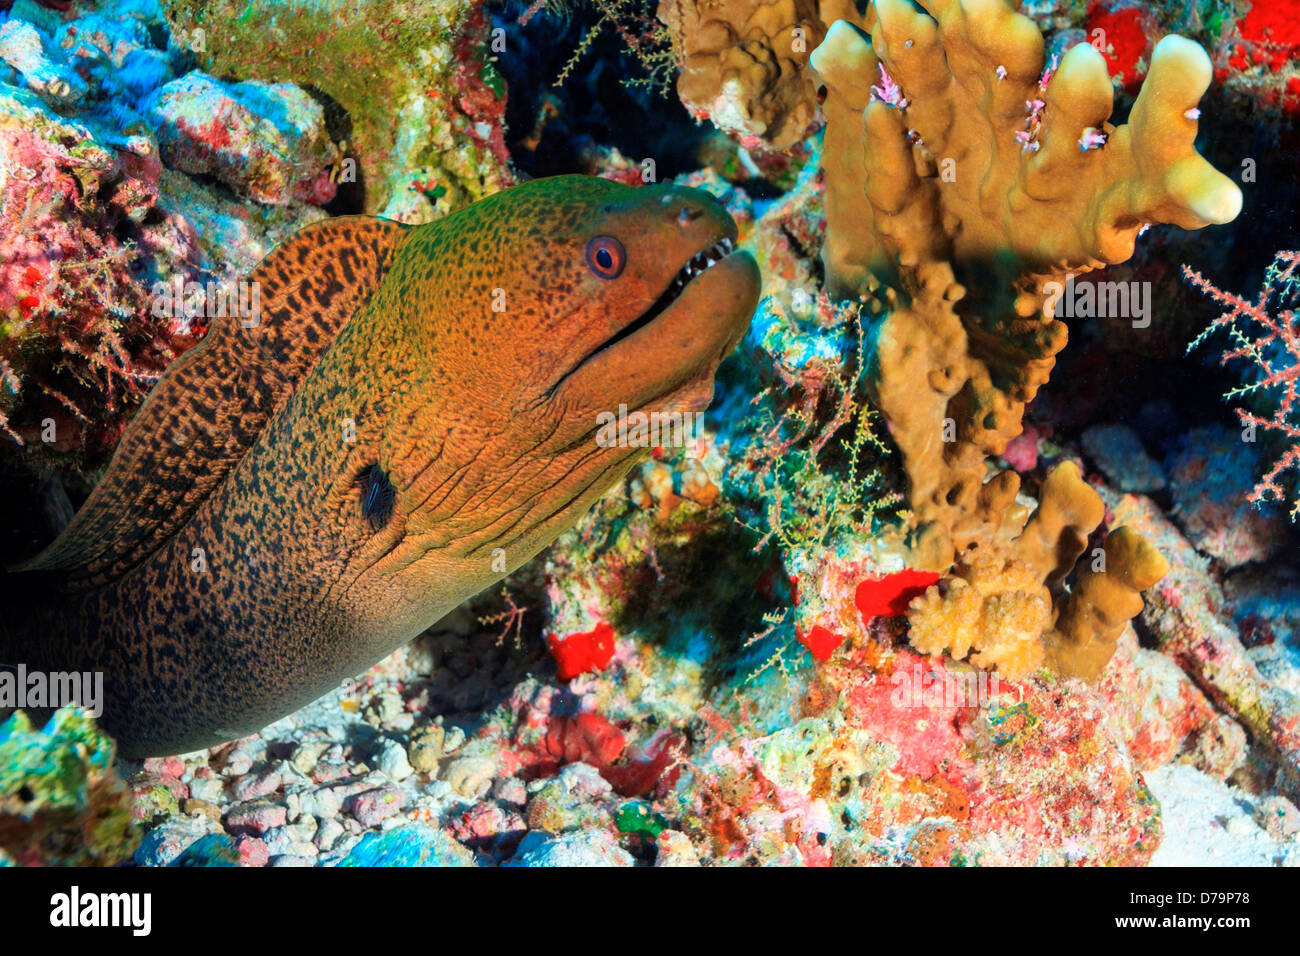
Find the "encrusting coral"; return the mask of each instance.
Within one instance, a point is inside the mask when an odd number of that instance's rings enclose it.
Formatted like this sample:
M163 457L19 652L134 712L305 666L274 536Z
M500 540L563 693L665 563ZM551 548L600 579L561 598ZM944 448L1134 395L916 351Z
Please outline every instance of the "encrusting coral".
M72 707L59 710L43 728L34 728L26 714L19 710L0 724L0 865L37 865L112 866L129 857L139 843L141 832L133 825L130 792L115 769L115 743L99 729L88 713Z
M860 300L877 321L868 383L902 456L914 518L913 563L943 571L959 553L1004 542L1017 524L1019 477L1007 470L986 481L986 457L999 454L1021 430L1024 408L1046 381L1068 334L1055 312L1066 277L1129 259L1138 235L1150 223L1171 223L1190 229L1231 221L1241 209L1241 191L1194 150L1199 101L1213 77L1210 60L1199 46L1179 36L1166 37L1155 50L1146 82L1124 126L1108 124L1115 97L1103 55L1086 44L1076 45L1056 64L1045 64L1044 41L1036 26L1005 0L874 0L871 36L846 22L834 24L810 61L825 87L826 240L822 256L830 293ZM1111 565L1079 576L1073 597L1055 614L1060 633L1050 638L1058 668L1092 675L1140 603L1133 590L1159 579L1160 561L1117 530L1103 552ZM1089 491L1076 476L1064 475L1044 500L1023 544L1023 558L1047 580L1065 578L1072 562L1051 549L1062 543L1076 549L1103 516L1071 517L1070 499ZM1049 521L1064 523L1043 539Z
M808 66L809 52L823 40L828 25L840 19L868 27L851 0L688 0L660 0L657 17L668 26L682 68L676 89L681 99L697 116L707 116L716 127L775 149L786 149L802 139L817 116L816 84Z
M328 165L337 158L320 105L301 88L285 83L226 83L197 71L169 33L156 2L105 0L75 18L33 3L17 4L0 27L0 362L0 454L10 466L21 448L22 466L52 467L78 485L117 442L131 415L168 363L200 339L208 323L203 305L218 284L233 283L298 226L325 215L316 184L330 184ZM180 284L181 295L159 294Z
M291 82L326 95L336 106L330 113L341 122L338 134L345 139L341 161L319 187L332 191L332 183L355 182L364 187L364 209L409 223L428 221L511 184L501 121L505 106L505 86L490 61L487 16L478 0L405 0L381 3L370 0L350 4L345 16L330 3L227 0L166 0L165 9L174 37L189 48L202 70L225 79L266 79Z
M914 599L909 641L916 650L933 656L947 650L954 659L963 660L972 649L971 663L981 668L994 668L1012 680L1023 677L1041 665L1044 653L1040 638L1050 623L1051 595L1028 566L1006 550L973 548L959 559L943 587L932 585L923 596Z
M1110 532L1100 550L1084 556L1089 534L1105 517L1105 505L1072 462L1064 461L1049 474L1040 491L1040 505L1015 541L971 545L958 559L950 575L912 603L910 640L914 648L933 655L946 650L959 661L973 648L972 664L994 668L1010 679L1022 678L1045 662L1058 674L1095 680L1113 653L1127 622L1142 610L1141 591L1161 580L1169 566L1154 547L1126 526ZM1073 569L1075 582L1067 595L1062 586Z

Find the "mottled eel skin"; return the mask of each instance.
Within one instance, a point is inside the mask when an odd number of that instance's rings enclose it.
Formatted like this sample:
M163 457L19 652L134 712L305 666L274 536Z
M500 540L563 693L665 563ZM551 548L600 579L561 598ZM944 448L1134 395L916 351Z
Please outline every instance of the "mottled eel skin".
M344 217L308 226L271 253L249 278L261 282L261 321L217 320L207 338L170 367L130 426L105 476L70 526L49 548L5 579L6 611L0 627L0 661L45 670L101 670L106 684L102 723L129 757L182 753L255 732L367 668L496 580L527 561L568 528L635 463L641 449L598 446L596 416L625 402L630 410L701 410L711 399L715 369L742 337L758 297L758 270L750 255L732 250L735 223L706 193L678 187L629 187L590 177L565 176L522 184L432 224L411 228L371 217ZM699 272L703 250L718 261Z

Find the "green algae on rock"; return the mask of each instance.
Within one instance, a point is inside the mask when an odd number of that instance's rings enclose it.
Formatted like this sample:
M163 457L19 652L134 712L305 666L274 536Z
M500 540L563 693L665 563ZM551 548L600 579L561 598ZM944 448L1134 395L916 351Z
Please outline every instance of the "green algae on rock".
M225 78L291 81L324 95L347 113L330 117L353 152L341 160L359 162L358 179L365 185L365 209L409 222L425 221L474 201L511 183L499 118L504 108L502 85L489 60L480 51L487 41L486 23L477 0L400 0L390 3L361 0L342 5L301 0L285 3L268 0L168 0L165 11L177 40L189 48L204 70ZM445 189L447 194L431 203L410 187L413 169Z
M42 729L35 729L23 711L16 711L0 728L0 864L113 865L131 856L142 833L133 823L129 791L114 768L115 744L83 709L64 707Z

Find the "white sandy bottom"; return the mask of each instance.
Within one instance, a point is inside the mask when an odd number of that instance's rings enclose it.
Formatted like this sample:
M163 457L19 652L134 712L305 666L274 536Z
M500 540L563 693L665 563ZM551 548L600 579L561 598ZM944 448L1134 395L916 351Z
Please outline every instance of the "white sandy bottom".
M1185 764L1170 764L1144 774L1145 780L1161 806L1166 836L1150 862L1155 867L1194 866L1300 866L1300 844L1293 839L1285 842L1276 841L1255 821L1256 798Z

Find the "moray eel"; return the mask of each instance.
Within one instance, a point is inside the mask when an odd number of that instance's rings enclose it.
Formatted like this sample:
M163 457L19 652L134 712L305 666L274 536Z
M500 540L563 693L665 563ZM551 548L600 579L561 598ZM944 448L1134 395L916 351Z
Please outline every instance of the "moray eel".
M102 480L66 530L42 553L5 578L10 607L28 606L0 623L0 661L46 671L102 671L104 678L103 726L133 758L187 752L258 731L363 671L540 552L628 472L643 450L597 443L597 415L613 410L700 411L711 401L715 369L743 336L759 295L754 258L735 249L736 227L724 210L704 192L678 187L630 187L591 177L563 176L521 184L431 224L411 227L371 217L340 217L309 225L271 252L250 276L260 289L259 321L216 319L203 342L170 365L128 428Z

